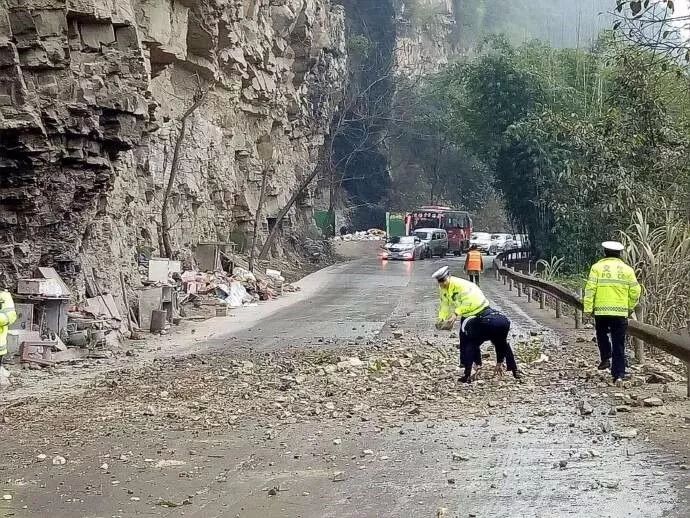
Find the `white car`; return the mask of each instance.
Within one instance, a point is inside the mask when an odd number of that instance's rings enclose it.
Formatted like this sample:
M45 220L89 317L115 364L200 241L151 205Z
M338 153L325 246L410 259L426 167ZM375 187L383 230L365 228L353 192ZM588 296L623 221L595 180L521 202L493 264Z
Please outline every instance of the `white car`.
M491 234L486 232L476 232L471 234L470 241L470 249L474 245L476 245L477 249L483 252L488 252L490 248L491 244Z
M493 255L502 252L516 248L517 244L512 234L500 233L502 234L491 234L491 244L489 249L489 253Z

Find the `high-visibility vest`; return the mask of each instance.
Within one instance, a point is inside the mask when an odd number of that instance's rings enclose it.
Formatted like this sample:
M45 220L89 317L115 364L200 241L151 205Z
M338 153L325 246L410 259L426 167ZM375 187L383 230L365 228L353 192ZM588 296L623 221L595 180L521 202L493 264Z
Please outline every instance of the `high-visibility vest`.
M613 316L628 317L638 303L641 293L641 289L633 269L618 257L603 258L592 266L586 285L583 303L585 313L592 313L596 316Z
M472 316L476 315L489 307L489 302L479 287L475 284L466 280L454 277L451 277L447 287L441 286L439 291L440 299L440 307L438 315L439 321L444 321L450 318L454 314L464 317Z
M7 354L7 338L9 327L12 324L16 321L17 317L13 300L11 294L7 291L0 291L0 356L3 356Z
M466 266L466 271L482 271L482 258L481 253L477 250L471 250L467 253Z

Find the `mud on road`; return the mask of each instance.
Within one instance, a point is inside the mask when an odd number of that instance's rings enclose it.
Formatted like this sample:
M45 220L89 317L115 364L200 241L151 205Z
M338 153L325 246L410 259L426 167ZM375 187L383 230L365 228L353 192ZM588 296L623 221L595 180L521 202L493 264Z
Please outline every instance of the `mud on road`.
M5 450L0 467L3 481L1 508L6 516L100 517L155 516L325 517L470 516L683 516L678 480L684 476L680 459L662 454L643 441L644 430L632 439L615 438L632 430L624 414L609 415L614 402L593 370L589 382L579 379L584 369L566 369L569 359L550 332L534 338L524 329L515 340L543 342L550 360L526 367L526 380L486 377L470 387L458 384L455 351L448 335L423 340L409 333L358 347L248 354L240 358L219 354L160 360L147 367L105 374L84 394L48 404L26 400L4 411ZM593 411L584 415L578 408L584 398Z

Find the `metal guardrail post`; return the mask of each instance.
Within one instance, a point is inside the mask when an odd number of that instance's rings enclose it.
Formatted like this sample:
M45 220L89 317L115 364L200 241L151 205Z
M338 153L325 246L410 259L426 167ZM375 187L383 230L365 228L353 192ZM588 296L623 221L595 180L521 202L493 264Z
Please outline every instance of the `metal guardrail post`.
M561 300L557 298L555 298L555 316L557 319L561 318Z
M575 308L575 316L574 314L575 322L575 329L579 329L582 327L582 323L583 317L582 312L577 308ZM584 293L582 287L579 291L580 297L582 298Z
M528 303L531 303L532 301L532 289L530 286L526 285L525 287L527 295L527 299Z
M522 285L520 282L516 282L517 289L517 293L518 297L521 297L522 295Z
M514 279L510 278L508 280L509 291L513 291L513 280Z
M690 398L690 362L685 362L686 370L686 397ZM690 335L690 320L686 320L686 330L688 335Z
M643 341L639 338L634 337L633 340L634 351L636 363L641 364L645 363L645 346ZM635 319L639 322L644 323L644 309L642 305L639 305L635 311Z
M545 294L543 291L539 291L539 305L541 310L545 309Z

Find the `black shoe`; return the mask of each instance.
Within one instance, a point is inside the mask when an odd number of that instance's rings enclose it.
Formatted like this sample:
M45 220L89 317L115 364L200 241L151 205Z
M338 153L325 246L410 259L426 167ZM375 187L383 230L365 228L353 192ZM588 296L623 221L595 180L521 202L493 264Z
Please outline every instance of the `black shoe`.
M461 377L460 376L459 381L461 383L470 384L471 382L471 376L465 375Z
M611 368L611 361L612 360L608 359L603 361L597 366L598 370L607 370Z
M520 370L516 369L512 371L515 379L518 380L522 379L522 374L518 371Z

